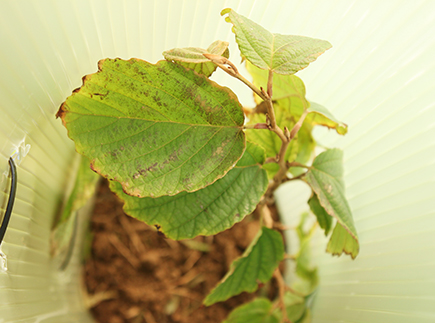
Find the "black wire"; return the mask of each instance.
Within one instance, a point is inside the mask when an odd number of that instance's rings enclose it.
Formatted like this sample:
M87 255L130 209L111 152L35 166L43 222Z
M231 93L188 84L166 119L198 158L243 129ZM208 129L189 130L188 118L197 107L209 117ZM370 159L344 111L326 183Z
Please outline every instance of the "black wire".
M17 176L16 167L14 162L12 158L9 159L9 164L11 172L11 187L7 206L5 214L0 229L0 246L2 242L11 216L14 203L15 199L17 184Z

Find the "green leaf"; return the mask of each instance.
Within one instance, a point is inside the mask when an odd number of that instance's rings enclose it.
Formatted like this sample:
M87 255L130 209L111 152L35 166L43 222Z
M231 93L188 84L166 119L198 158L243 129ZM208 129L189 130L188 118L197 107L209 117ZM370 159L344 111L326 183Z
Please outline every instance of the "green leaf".
M284 255L284 248L282 236L279 232L263 227L256 237L245 251L243 255L232 263L229 271L221 281L204 300L204 304L208 306L220 301L224 301L243 292L254 292L258 287L258 282L267 282L272 276L274 271L278 266Z
M326 237L332 227L332 218L325 210L321 205L316 194L312 194L314 195L308 200L308 204L309 204L311 210L316 217L319 224L322 229L324 229L325 235Z
M241 221L244 217L252 212L265 192L268 184L266 172L260 167L264 160L264 150L260 147L249 142L245 153L234 168L227 173L227 175L203 189L190 193L182 192L175 196L165 196L157 198L139 198L130 196L124 193L119 183L110 181L110 187L124 202L124 212L151 225L159 225L163 233L168 237L176 240L193 238L199 235L211 235L222 231Z
M318 270L317 267L312 266L311 261L312 258L311 253L310 239L306 239L303 241L301 241L300 249L296 258L296 274L302 279L295 282L292 287L296 290L302 294L307 295L311 294L318 286L319 282Z
M328 243L326 251L332 254L332 255L336 255L340 256L343 252L349 255L354 259L355 259L359 252L359 246L358 242L352 236L340 223L337 223L334 229L331 237Z
M301 164L306 165L311 159L313 155L314 151L316 147L316 143L312 135L312 127L309 123L304 122L297 135L298 148L298 152L295 161ZM305 168L297 167L291 167L288 171L294 175L292 176L297 176L305 172Z
M253 64L262 69L271 70L276 73L281 74L293 74L306 67L325 51L333 46L327 41L301 36L274 34L268 31L259 25L241 15L237 14L234 10L228 8L221 11L221 15L229 14L224 20L233 24L233 32L235 33L237 42L242 55Z
M212 54L222 56L228 59L229 55L228 42L218 40L212 43L206 50L201 48L194 47L182 48L176 48L163 52L165 59L176 63L186 67L192 69L198 73L204 75L208 77L216 70L217 66L212 62L209 59L205 58L203 54Z
M311 266L311 256L309 240L307 239L301 243L300 249L296 261L296 273L301 277L307 280L315 280L313 285L317 285L318 281L317 274L317 269Z
M292 284L292 288L300 293L304 295L310 295L317 287L319 283L318 271L316 267L312 265L312 259L310 242L313 230L311 229L307 232L305 231L306 223L309 215L308 212L304 212L301 216L300 222L297 226L296 231L298 235L300 248L295 258L295 264L296 266L295 271L299 279Z
M91 170L89 166L89 160L80 155L80 163L73 188L63 210L60 218L59 223L65 222L71 215L75 211L79 209L84 206L89 199L94 195L96 188L97 183L100 178L100 176Z
M97 183L100 178L101 177L89 168L89 160L82 156L78 155L79 159L79 165L74 185L61 214L61 215L52 232L51 239L51 252L53 256L65 251L69 247L72 237L74 234L77 226L76 211L83 207L94 194L96 189Z
M306 310L306 308L305 299L302 297L297 295L290 292L286 292L284 296L284 303L286 307L287 315L288 319L292 322L296 322L302 317Z
M73 247L74 237L76 234L77 228L78 222L77 224L78 217L76 212L71 212L69 216L63 221L57 224L55 228L52 231L50 237L50 252L51 256L55 257L62 253L64 254L68 254L68 251Z
M107 178L120 182L125 192L130 195L141 197L157 197L165 195L174 195L184 191L195 191L211 184L226 174L242 155L245 148L245 140L242 128L244 120L242 108L233 92L194 72L174 63L161 61L154 65L138 59L123 60L119 59L106 59L99 62L99 72L85 77L83 86L74 92L61 106L58 113L67 129L69 137L75 141L76 150L90 159L92 169Z
M358 245L358 238L351 211L345 195L345 187L343 179L343 167L342 163L343 155L342 151L338 149L330 149L318 155L313 162L311 169L307 172L306 179L318 197L320 204L328 214L336 218L339 223L346 229L356 242ZM352 255L353 259L356 255Z
M310 106L307 110L311 113L307 117L307 121L314 125L322 125L332 129L336 129L337 133L343 135L347 133L348 129L347 125L337 120L326 108L319 104L310 101Z
M272 95L272 100L281 100L286 99L285 105L281 104L281 106L285 106L293 116L300 116L305 108L309 107L309 103L305 97L306 93L305 86L302 80L295 75L283 75L277 74L273 76ZM257 88L261 87L265 89L267 88L268 78L268 71L260 69L247 61L246 66L247 70L253 78L253 83ZM258 105L262 100L258 95L254 94L254 99Z
M280 323L279 318L274 311L272 304L268 299L262 298L257 298L252 301L248 303L242 305L236 308L230 313L228 317L223 323Z
M309 308L306 308L306 310L304 314L299 320L294 322L295 323L310 323L312 322L312 318L311 311Z
M265 150L259 145L255 143L247 141L247 147L241 159L237 162L236 167L243 167L257 165L262 165L265 161Z

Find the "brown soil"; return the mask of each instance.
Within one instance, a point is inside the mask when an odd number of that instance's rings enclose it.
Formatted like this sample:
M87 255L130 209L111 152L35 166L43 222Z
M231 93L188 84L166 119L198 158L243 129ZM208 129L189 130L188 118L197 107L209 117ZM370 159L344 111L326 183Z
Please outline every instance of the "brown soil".
M178 242L167 239L154 228L124 214L121 203L107 187L107 182L103 182L99 189L95 208L91 223L93 238L91 254L85 265L85 279L90 301L93 305L91 310L97 322L106 323L170 323L174 322L189 323L202 322L206 323L222 322L235 307L254 298L255 294L243 293L226 301L206 307L201 304L204 298L226 273L232 261L241 255L259 229L258 221L252 216L247 217L244 221L213 237L198 237L188 242ZM276 293L276 287L272 284L256 292L273 297Z

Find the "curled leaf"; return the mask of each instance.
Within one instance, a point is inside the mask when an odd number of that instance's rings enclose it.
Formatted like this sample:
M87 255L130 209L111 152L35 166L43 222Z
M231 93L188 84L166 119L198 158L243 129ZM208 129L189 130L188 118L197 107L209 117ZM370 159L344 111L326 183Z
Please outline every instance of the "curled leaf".
M166 60L173 61L178 64L182 65L186 67L194 70L198 73L204 75L208 77L216 70L217 66L211 62L208 58L204 57L207 55L212 55L214 56L228 58L229 56L228 42L218 40L214 42L206 49L194 47L180 48L176 48L163 52L163 56L164 56Z
M336 218L339 224L348 232L350 237L355 240L358 247L358 237L349 205L345 196L345 188L343 178L343 168L342 164L343 154L341 150L337 149L329 149L319 155L315 158L311 167L306 176L307 181L317 196L320 204L328 214ZM351 256L356 258L358 251L354 251Z
M348 130L348 126L344 123L341 122L334 117L331 112L321 105L314 102L310 102L310 106L307 111L311 112L307 118L307 121L314 125L322 125L332 129L336 129L337 133L342 135L346 134Z
M328 243L326 251L332 254L332 255L336 255L340 256L343 252L349 255L354 259L355 259L359 252L359 245L358 241L354 239L352 235L339 223L336 223L333 233Z

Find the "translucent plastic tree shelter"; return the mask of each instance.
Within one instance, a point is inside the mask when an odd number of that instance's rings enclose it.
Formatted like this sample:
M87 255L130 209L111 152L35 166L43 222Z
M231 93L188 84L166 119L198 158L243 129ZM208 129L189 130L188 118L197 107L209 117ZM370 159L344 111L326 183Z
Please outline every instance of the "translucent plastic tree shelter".
M81 76L97 71L97 61L105 57L140 58L153 62L162 59L161 53L166 49L191 46L207 47L215 39L229 41L232 60L237 63L238 51L229 26L218 13L224 8L230 7L272 31L285 34L297 34L329 40L334 46L307 69L298 73L307 86L307 98L326 106L336 117L349 124L349 132L344 138L325 131L318 131L315 138L326 146L344 149L346 191L360 236L361 250L356 262L347 257L336 258L324 253L325 242L320 234L313 242L313 250L320 272L321 285L313 303L314 323L384 323L435 322L435 152L435 1L334 0L252 1L150 0L134 1L60 1L52 0L24 1L2 0L0 6L0 169L3 174L0 184L0 220L4 213L9 192L8 159L12 156L17 164L18 182L15 206L1 249L0 268L0 323L41 322L92 322L82 296L80 252L82 224L67 267L62 265L66 255L51 257L49 240L52 221L74 178L76 166L74 147L60 121L53 115L73 89L81 85ZM307 191L302 184L299 190L284 188L278 192L279 206L288 223L293 223L306 207ZM214 78L219 83L233 88L244 105L254 104L248 89L219 71ZM79 212L79 219L85 221L91 204Z

